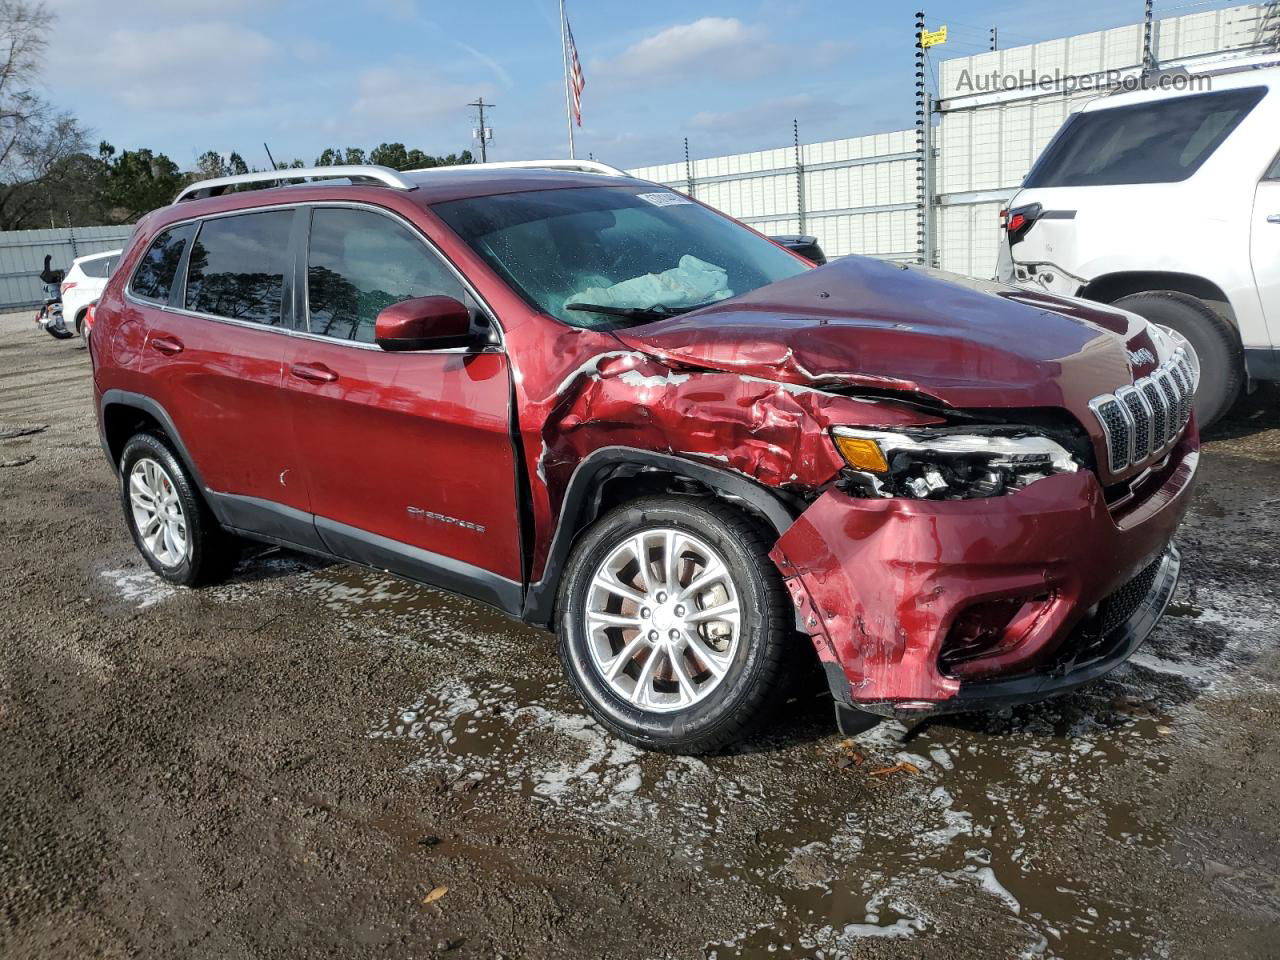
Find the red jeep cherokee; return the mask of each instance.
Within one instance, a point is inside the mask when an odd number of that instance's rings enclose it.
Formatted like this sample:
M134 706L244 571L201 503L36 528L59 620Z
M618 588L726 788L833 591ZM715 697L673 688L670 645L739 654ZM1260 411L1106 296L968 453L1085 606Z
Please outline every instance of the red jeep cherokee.
M355 562L483 601L531 624L556 630L567 676L598 719L622 737L649 747L684 752L715 750L745 735L775 701L798 634L808 635L826 671L843 730L859 729L878 716L914 716L1031 700L1068 690L1119 665L1151 631L1175 587L1180 560L1171 540L1188 504L1199 452L1191 410L1198 364L1186 343L1124 311L855 256L819 268L727 217L662 187L596 164L552 162L399 173L373 166L289 172L309 183L227 193L266 174L199 183L141 221L98 306L91 346L101 438L119 475L124 514L142 556L168 582L196 586L227 574L240 537Z

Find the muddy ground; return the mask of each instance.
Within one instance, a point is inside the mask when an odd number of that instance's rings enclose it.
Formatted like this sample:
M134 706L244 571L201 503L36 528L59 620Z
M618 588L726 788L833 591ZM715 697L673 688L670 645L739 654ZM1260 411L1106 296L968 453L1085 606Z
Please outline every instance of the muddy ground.
M1264 957L1280 952L1280 617L1280 390L1259 392L1209 437L1197 504L1181 536L1185 576L1170 615L1131 665L1066 700L995 716L951 719L910 731L890 724L843 744L820 695L790 702L767 737L732 755L699 760L647 755L609 737L587 718L561 679L551 639L469 602L358 570L270 550L245 560L231 584L197 593L171 589L150 574L128 539L91 415L88 357L77 342L54 343L22 317L0 320L0 427L44 426L0 445L0 957L720 957ZM875 773L907 760L918 772Z

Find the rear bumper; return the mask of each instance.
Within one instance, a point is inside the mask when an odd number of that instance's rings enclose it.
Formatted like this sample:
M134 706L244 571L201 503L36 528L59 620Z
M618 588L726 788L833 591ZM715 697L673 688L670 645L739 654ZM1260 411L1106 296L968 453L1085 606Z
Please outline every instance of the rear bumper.
M953 502L860 499L832 490L824 494L780 538L772 555L827 672L837 703L882 715L919 715L1025 702L1059 694L1107 673L1129 657L1158 621L1178 580L1179 556L1171 541L1189 504L1198 462L1198 440L1193 430L1177 444L1159 486L1125 514L1114 516L1094 475L1084 472L1047 478L1007 498ZM966 659L939 662L963 615L1004 603L1026 605L1002 640Z

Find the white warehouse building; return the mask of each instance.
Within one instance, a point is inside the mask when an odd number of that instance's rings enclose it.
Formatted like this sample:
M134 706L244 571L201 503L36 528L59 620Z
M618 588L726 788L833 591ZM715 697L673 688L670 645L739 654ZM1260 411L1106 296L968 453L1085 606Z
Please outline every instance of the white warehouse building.
M994 276L1000 211L1065 118L1099 93L1098 86L1108 79L1138 76L1144 63L1145 28L1138 24L943 61L938 64L938 121L932 130L934 153L934 194L931 221L936 261L943 269L980 277ZM771 235L803 233L815 235L830 258L856 253L897 260L921 261L918 226L922 214L915 130L901 131L639 168L629 172L692 195ZM1154 20L1151 37L1153 58L1164 67L1254 55L1280 47L1280 17L1275 3L1244 5Z

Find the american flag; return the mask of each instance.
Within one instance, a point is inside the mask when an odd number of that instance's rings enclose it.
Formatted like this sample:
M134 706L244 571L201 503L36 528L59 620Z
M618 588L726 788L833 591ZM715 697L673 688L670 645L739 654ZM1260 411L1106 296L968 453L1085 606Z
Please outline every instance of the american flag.
M569 65L569 82L572 95L572 101L575 118L578 126L582 126L581 109L581 93L585 86L585 79L579 59L571 29L566 18L565 22Z

